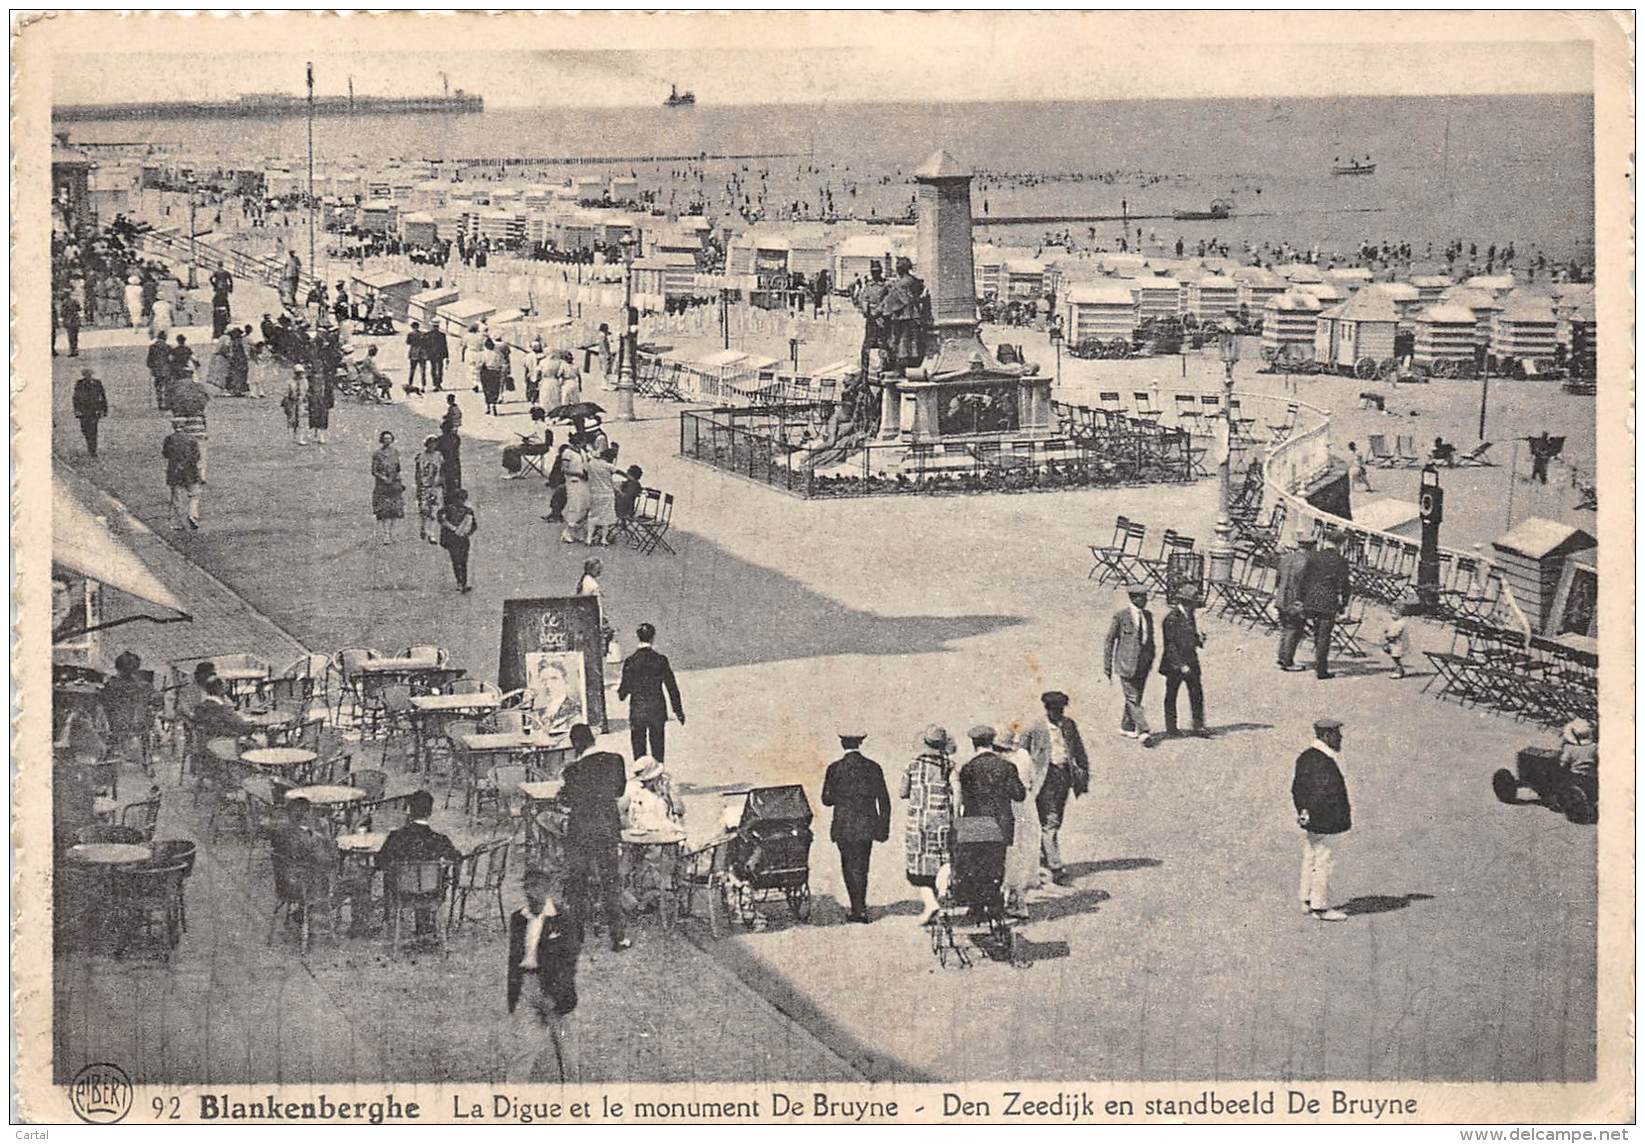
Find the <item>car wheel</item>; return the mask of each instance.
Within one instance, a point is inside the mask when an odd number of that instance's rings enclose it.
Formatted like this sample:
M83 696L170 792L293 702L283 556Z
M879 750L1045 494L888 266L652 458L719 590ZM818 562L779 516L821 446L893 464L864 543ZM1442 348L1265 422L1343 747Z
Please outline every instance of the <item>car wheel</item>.
M1566 791L1564 812L1568 820L1573 824L1584 825L1594 821L1593 809L1581 788L1573 787Z
M1515 804L1519 803L1518 790L1518 783L1514 774L1506 769L1498 769L1493 776L1492 783L1494 792L1499 801L1508 804Z

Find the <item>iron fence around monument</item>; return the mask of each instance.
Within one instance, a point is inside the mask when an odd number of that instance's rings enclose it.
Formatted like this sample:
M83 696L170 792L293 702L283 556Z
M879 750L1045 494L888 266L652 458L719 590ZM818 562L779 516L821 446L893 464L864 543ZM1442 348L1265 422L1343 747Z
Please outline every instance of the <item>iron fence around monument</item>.
M1191 436L1178 430L1138 425L1092 435L1013 439L985 434L940 440L828 441L830 402L770 404L681 411L680 456L806 498L1031 491L1184 482L1202 475Z

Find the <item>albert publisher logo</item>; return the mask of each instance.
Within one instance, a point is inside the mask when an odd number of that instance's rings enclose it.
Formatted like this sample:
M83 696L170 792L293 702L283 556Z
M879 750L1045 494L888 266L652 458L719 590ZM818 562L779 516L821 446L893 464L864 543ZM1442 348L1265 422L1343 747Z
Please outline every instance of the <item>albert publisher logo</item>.
M106 1063L93 1063L82 1068L73 1080L70 1090L71 1104L76 1115L85 1122L95 1124L114 1124L123 1120L130 1110L133 1102L133 1086L127 1074L118 1066Z

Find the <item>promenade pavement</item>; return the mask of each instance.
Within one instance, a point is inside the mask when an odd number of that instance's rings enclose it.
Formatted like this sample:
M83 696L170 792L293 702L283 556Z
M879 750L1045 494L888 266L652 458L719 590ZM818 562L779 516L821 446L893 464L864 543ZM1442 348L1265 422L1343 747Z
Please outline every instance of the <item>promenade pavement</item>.
M1213 738L1166 741L1151 749L1117 738L1118 688L1101 679L1099 641L1118 598L1086 580L1089 544L1105 541L1117 512L1209 539L1213 486L809 503L676 458L677 407L641 402L641 422L611 426L627 463L676 497L674 556L605 549L605 605L626 647L634 624L649 619L680 674L689 724L670 728L669 765L686 795L693 837L711 834L723 792L755 783L803 782L819 815L811 862L815 917L702 945L859 1074L880 1078L1201 1079L1267 1076L1511 1080L1584 1078L1594 1070L1595 834L1537 808L1504 808L1491 797L1489 773L1544 733L1417 695L1425 680L1389 681L1380 658L1340 662L1332 682L1276 672L1270 638L1210 621L1204 661ZM443 645L476 676L493 674L503 598L570 593L588 550L558 543L540 481L500 481L497 424L527 426L520 412L491 425L465 392L464 470L480 516L474 593L457 595L440 551L409 538L387 547L372 542L368 459L379 428L396 430L406 458L432 423L417 407L337 407L327 447L292 445L274 399L212 402L212 466L202 531L180 537L180 549L309 647ZM843 892L817 791L839 727L861 723L894 791L921 727L1033 718L1048 687L1067 691L1093 754L1093 793L1073 805L1063 839L1075 884L1039 895L1026 931L1035 965L1021 972L987 961L966 972L938 970L901 871L901 802L872 871L873 925L843 925ZM68 364L59 362L55 443L62 461L120 497L150 527L166 528L160 421L135 347L90 353L111 394L103 457L87 462L66 409ZM1318 715L1346 722L1344 761L1356 813L1332 886L1352 920L1331 926L1308 919L1295 899L1299 841L1288 794L1293 763ZM1157 723L1157 678L1146 701Z

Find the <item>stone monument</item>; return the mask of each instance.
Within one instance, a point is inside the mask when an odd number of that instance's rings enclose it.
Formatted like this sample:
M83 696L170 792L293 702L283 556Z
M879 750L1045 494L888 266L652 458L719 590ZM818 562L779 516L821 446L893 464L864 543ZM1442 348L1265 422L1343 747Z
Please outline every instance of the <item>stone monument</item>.
M1053 437L1054 433L1050 394L1052 378L1040 376L1036 365L1001 363L980 339L974 276L970 190L972 174L945 151L939 151L914 172L918 188L917 256L930 304L930 326L926 332L924 361L882 376L881 438L933 443L952 438L983 438L1002 442Z

